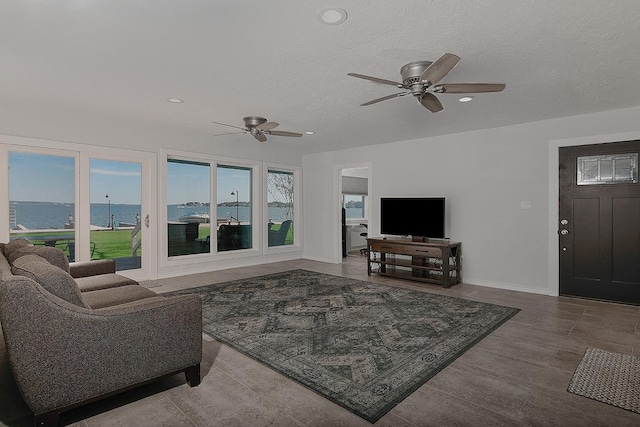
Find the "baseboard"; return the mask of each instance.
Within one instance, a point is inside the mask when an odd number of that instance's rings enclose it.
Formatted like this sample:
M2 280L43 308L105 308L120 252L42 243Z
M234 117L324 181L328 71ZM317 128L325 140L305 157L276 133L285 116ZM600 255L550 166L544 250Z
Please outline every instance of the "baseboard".
M193 274L205 273L234 268L247 267L278 262L290 261L302 258L301 254L298 250L294 252L285 252L274 254L270 254L257 257L232 258L221 260L216 260L216 262L196 262L188 264L182 264L178 266L161 269L158 274L158 279L170 278Z
M554 296L549 289L544 289L506 283L489 281L480 279L476 279L463 277L463 283L474 285L487 287L521 292L537 294L550 296Z
M325 263L336 264L333 260L325 258L318 257L308 256L303 255L302 259L313 261L321 262Z

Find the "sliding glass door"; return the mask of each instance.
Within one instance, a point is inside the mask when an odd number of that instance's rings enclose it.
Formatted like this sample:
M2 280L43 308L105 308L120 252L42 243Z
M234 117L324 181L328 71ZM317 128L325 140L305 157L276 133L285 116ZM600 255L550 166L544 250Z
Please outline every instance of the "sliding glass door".
M117 271L142 269L142 232L144 224L142 205L142 164L138 162L129 162L91 158L89 167L90 171L90 202L89 211L90 243L89 250L91 259L115 259Z
M27 238L34 244L57 247L63 250L71 261L76 260L75 241L76 237L74 219L76 213L75 208L75 157L32 152L10 151L8 156L9 164L9 197L10 239Z

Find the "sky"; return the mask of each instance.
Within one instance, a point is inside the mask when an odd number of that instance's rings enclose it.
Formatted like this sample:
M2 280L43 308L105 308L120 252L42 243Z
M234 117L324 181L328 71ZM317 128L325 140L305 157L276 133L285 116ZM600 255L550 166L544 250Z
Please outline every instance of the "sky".
M9 152L9 193L11 201L33 201L67 203L74 203L75 197L74 179L75 159L71 157L15 152ZM133 204L140 204L141 196L141 163L90 159L90 203ZM167 166L167 204L181 204L189 202L210 202L210 167L204 164L168 161ZM218 202L236 202L236 195L230 193L238 191L238 201L249 201L251 190L251 169L218 166L216 175Z
M167 166L167 204L181 204L189 202L210 202L210 167L206 164L179 162L168 161ZM251 186L251 169L224 167L218 166L217 171L217 203L236 201L236 195L231 195L232 192L238 191L238 201L249 201Z
M9 199L13 201L41 201L67 203L74 203L75 199L74 163L75 159L71 157L56 156L14 152L9 152Z

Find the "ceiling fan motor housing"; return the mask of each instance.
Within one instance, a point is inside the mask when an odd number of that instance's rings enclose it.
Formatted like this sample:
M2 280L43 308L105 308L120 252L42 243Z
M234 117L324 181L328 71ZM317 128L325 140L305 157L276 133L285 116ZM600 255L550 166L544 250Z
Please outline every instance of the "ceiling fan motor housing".
M401 74L403 81L403 85L406 89L410 90L413 96L420 97L424 94L425 86L421 80L420 75L433 63L430 61L415 61L402 66L401 70Z
M267 119L262 117L256 116L248 116L243 118L246 127L250 129L267 122Z

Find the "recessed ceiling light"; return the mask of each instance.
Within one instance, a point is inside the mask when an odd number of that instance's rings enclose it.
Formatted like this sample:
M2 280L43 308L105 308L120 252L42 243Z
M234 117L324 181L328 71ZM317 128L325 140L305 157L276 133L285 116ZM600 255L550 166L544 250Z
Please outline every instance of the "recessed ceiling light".
M308 135L313 135L316 133L312 131L306 131L305 134Z
M320 11L317 16L320 22L329 25L337 25L341 24L346 21L347 17L347 12L342 9L331 8L325 9Z
M459 102L465 103L468 102L472 101L475 98L472 96L467 96L459 98Z
M184 101L182 99L176 98L168 98L168 101L172 103L183 103Z

